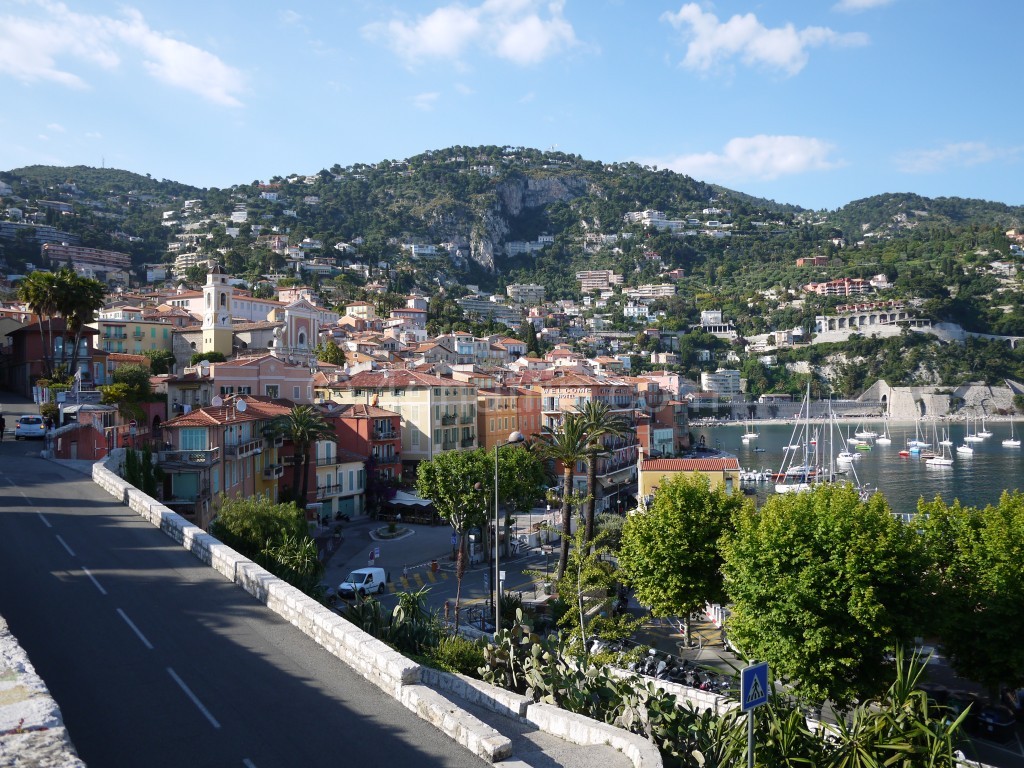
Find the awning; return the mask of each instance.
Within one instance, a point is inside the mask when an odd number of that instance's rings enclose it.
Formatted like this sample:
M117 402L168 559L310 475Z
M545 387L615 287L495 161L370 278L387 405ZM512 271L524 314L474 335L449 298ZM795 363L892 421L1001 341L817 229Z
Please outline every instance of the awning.
M429 500L424 499L400 490L396 492L395 496L388 501L389 504L407 506L428 506L433 503Z

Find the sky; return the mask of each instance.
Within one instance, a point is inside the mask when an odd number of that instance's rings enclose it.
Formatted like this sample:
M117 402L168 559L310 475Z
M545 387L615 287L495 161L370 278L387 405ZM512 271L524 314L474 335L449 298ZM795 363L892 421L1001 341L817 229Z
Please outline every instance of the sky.
M0 171L34 164L107 166L202 187L221 187L341 166L402 158L455 145L507 145L556 150L607 163L632 161L669 169L756 196L813 209L834 209L854 200L888 192L975 198L1024 205L1024 132L1021 84L1024 4L1018 0L803 0L688 2L661 0L312 0L294 3L140 0L0 0Z

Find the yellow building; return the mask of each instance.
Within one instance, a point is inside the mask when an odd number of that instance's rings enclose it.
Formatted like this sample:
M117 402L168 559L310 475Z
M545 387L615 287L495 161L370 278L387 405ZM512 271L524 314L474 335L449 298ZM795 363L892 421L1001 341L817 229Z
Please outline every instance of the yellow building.
M687 459L641 459L638 463L638 498L650 501L658 487L668 480L680 475L691 477L698 475L709 478L711 490L724 486L727 493L740 493L740 466L737 457L719 458Z
M88 325L99 332L95 342L100 349L110 352L139 355L151 350L164 350L171 351L174 327L171 323L138 319L102 318Z
M409 370L395 369L359 372L345 380L316 387L314 397L341 403L373 405L398 413L401 417L402 445L401 453L404 472L412 472L417 463L449 450L473 450L477 448L477 387L467 383Z

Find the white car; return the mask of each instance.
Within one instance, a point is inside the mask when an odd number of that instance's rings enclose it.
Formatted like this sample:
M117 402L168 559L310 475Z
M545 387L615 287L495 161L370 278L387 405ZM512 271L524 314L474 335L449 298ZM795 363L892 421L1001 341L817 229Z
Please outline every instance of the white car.
M43 438L45 435L45 427L43 417L38 415L23 415L18 420L15 427L15 439L32 438Z

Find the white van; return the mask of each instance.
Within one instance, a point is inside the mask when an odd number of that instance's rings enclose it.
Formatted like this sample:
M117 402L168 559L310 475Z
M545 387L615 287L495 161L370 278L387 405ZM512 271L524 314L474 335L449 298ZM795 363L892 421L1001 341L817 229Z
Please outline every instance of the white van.
M386 575L384 569L372 567L355 569L349 574L345 581L338 586L337 595L345 599L352 599L357 593L361 598L371 593L383 594L386 588Z

